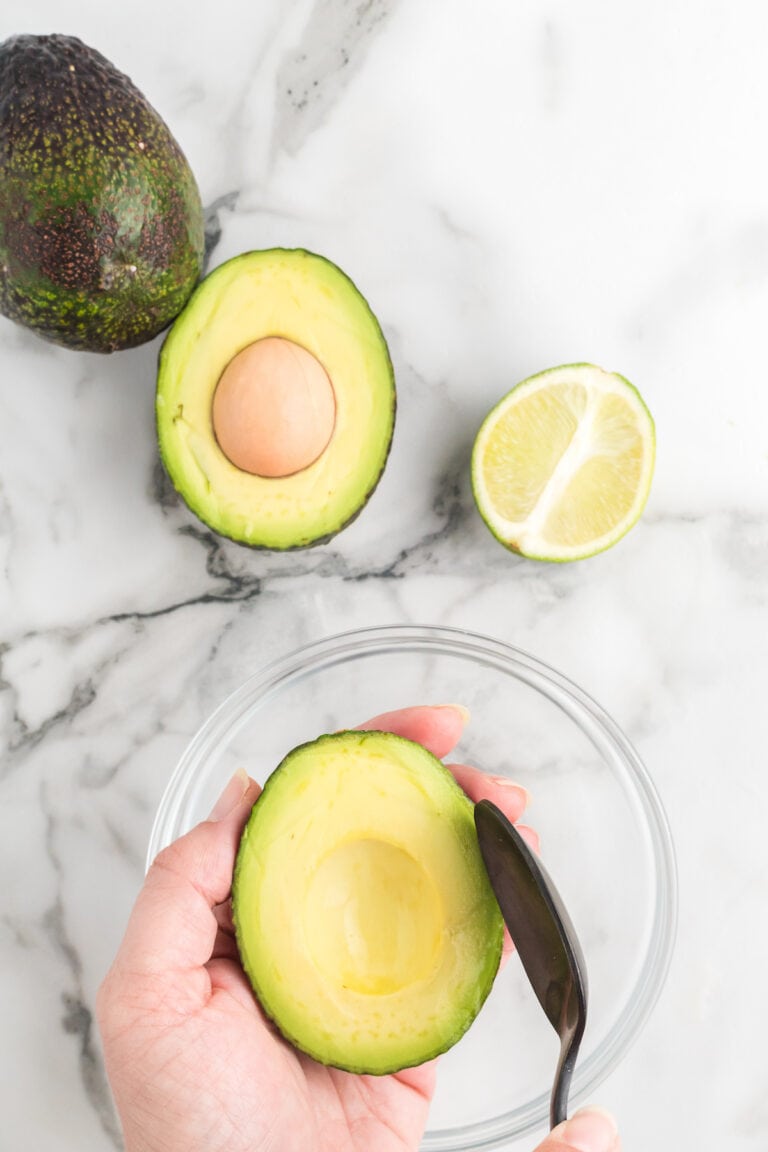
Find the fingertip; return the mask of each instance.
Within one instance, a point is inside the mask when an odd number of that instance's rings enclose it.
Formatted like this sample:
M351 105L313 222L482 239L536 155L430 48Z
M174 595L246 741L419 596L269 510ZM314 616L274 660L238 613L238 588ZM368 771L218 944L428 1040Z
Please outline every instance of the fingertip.
M508 928L505 924L501 959L499 968L500 972L504 967L509 959L515 953L516 948Z
M457 743L469 718L469 711L461 704L415 706L381 714L357 726L357 730L364 731L376 730L390 732L420 744L438 758L442 758L450 752Z
M237 816L240 821L244 821L262 790L258 783L251 779L244 768L239 767L230 779L217 800L208 818L209 822L218 823Z
M487 778L494 787L501 790L502 795L506 793L510 795L514 793L522 796L524 800L524 806L527 807L531 800L531 795L527 788L506 776L498 775L488 775Z
M517 821L529 803L530 795L526 789L505 777L493 776L473 766L460 764L448 764L449 769L460 786L474 803L484 799L492 802L513 822Z
M536 830L527 825L521 824L516 824L516 830L529 847L538 855L540 851L540 837Z
M613 1115L601 1108L590 1106L579 1110L553 1130L548 1141L541 1146L540 1152L549 1152L549 1148L571 1152L619 1152L620 1144L617 1125Z
M469 709L465 705L453 703L452 704L437 706L445 710L452 710L461 718L462 727L465 727L471 721L471 714Z
M241 804L249 785L249 778L244 768L239 766L219 796L208 817L209 821L216 823L224 819L237 807Z

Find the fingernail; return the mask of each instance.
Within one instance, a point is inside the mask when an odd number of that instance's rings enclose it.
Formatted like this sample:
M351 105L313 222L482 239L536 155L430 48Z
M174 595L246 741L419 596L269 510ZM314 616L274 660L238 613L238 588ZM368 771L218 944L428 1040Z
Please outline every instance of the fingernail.
M465 726L469 723L471 716L470 711L464 706L460 704L450 704L437 707L450 709L459 713Z
M568 1120L556 1128L552 1134L575 1152L613 1152L617 1136L617 1128L614 1118L602 1108L590 1107L579 1110Z
M249 778L246 771L242 768L238 768L226 786L216 802L209 816L209 821L218 822L226 818L242 800L249 785Z
M515 792L519 794L527 806L531 798L529 791L524 787L504 776L491 775L490 779L493 783L509 792Z

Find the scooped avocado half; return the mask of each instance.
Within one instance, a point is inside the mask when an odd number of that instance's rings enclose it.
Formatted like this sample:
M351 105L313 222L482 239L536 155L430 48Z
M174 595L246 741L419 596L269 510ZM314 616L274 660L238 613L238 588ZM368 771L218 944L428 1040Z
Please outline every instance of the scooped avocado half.
M290 752L269 779L242 835L233 881L233 912L241 961L263 1008L290 1042L322 1063L357 1072L383 1074L421 1063L452 1047L471 1024L489 992L500 961L504 925L478 847L471 803L444 765L421 746L386 732L354 732L324 736Z
M384 470L392 438L395 413L395 384L389 352L378 322L352 281L330 261L303 250L276 249L246 253L221 265L201 283L168 334L160 354L156 402L157 429L161 455L172 482L191 509L217 533L252 546L279 549L303 547L328 539L350 522L366 503Z

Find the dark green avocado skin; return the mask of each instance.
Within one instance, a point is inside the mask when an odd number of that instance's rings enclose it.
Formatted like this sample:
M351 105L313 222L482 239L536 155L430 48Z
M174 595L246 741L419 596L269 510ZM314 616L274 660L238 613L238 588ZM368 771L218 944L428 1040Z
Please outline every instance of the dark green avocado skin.
M110 352L143 344L169 325L180 312L201 275L204 246L203 212L195 176L167 126L130 80L99 53L75 37L21 35L0 43L0 312L47 339L73 349Z

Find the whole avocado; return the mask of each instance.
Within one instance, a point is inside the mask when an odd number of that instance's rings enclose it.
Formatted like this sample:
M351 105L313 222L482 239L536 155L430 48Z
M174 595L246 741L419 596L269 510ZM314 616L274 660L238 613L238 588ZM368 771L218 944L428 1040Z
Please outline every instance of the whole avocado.
M47 339L73 349L110 352L143 344L169 325L184 306L201 274L204 248L203 212L195 177L168 127L130 80L99 53L75 37L19 35L0 43L0 312Z

